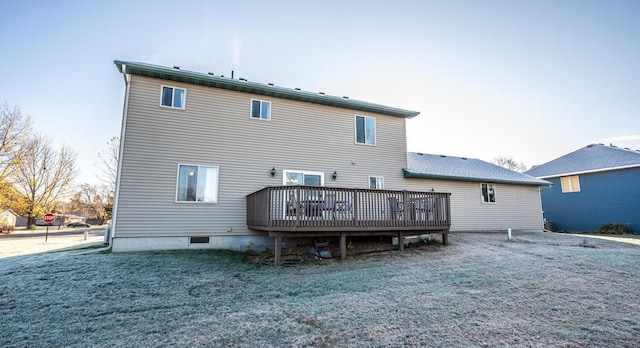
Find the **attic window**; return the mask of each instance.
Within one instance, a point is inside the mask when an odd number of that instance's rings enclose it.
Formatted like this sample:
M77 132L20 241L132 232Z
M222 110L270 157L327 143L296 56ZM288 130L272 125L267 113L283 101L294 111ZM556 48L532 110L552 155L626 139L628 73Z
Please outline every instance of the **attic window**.
M580 192L580 187L579 176L576 175L574 176L561 177L561 185L562 191L563 193Z

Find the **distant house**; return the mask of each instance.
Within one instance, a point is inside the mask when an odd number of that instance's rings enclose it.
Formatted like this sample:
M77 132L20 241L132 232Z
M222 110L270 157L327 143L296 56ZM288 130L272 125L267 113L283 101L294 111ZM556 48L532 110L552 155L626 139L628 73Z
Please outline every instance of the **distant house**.
M555 230L560 231L582 232L595 231L604 223L624 223L633 233L640 233L640 151L599 144L592 144L541 165L534 167L525 173L549 181L554 185L550 189L542 191L541 196L545 218L553 223Z
M20 216L14 212L14 211L10 209L6 209L1 212L0 213L0 227L1 227L3 231L9 231L13 230L14 227L15 229L17 218Z
M509 228L521 230L530 230L541 231L543 227L542 207L540 197L540 187L549 186L549 182L476 159L461 157L415 153L408 153L407 164L404 174L408 187L412 189L451 192L451 231L503 231Z

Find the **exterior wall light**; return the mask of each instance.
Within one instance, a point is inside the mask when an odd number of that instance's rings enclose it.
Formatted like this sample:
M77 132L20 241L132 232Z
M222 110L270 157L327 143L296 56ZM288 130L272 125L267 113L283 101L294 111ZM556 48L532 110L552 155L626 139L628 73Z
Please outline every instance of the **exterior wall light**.
M273 178L275 176L276 172L276 171L275 167L272 167L271 171L270 169L270 174Z
M337 176L337 171L334 171L332 175L332 179L335 180L336 180Z

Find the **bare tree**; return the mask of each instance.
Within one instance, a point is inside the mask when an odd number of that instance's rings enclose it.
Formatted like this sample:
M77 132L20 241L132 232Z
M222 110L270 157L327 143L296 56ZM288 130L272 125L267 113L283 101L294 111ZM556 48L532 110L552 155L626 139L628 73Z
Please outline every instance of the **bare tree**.
M120 144L120 138L117 136L113 136L107 143L107 149L97 154L100 161L100 171L97 175L98 179L111 189L112 195L115 190L117 175L118 163Z
M521 162L519 163L511 157L500 156L502 157L498 157L494 158L493 163L504 168L515 171L522 172L526 171L528 169L526 165L525 164Z
M48 210L53 208L55 203L68 193L73 179L77 175L76 162L76 153L71 149L63 145L59 151L54 150L49 139L42 135L37 133L30 136L23 145L23 150L16 162L16 168L13 179L17 189L24 195L27 206L27 229L35 223L36 217Z
M81 212L89 217L97 219L99 224L104 224L107 220L111 218L111 206L113 203L112 193L110 189L107 185L93 185L85 183L81 185L67 206L72 207L77 211Z
M20 111L17 107L10 108L7 102L0 108L0 183L5 182L10 175L15 167L16 158L19 157L25 137L28 135L31 129L31 119L28 117L23 117Z

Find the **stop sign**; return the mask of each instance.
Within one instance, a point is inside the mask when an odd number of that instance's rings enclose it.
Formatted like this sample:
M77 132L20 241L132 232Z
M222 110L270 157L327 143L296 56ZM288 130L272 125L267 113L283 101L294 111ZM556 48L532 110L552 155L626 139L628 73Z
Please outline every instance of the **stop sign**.
M46 213L43 218L43 222L49 224L53 222L54 222L55 218L54 214L50 213Z

